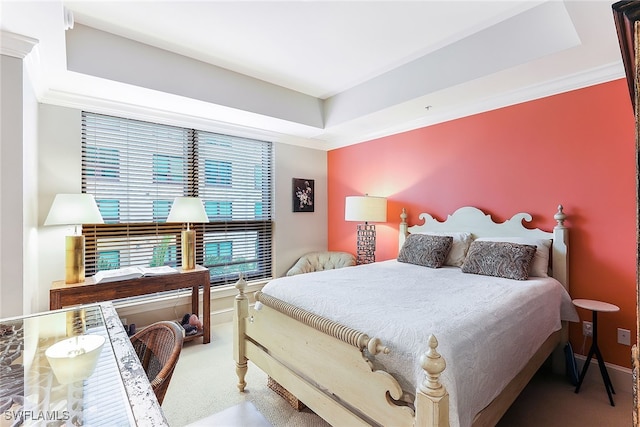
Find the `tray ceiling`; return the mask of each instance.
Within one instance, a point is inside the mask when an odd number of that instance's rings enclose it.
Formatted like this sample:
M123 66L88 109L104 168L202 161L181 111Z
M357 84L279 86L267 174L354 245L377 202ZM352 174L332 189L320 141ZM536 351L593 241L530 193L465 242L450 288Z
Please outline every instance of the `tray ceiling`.
M169 122L326 149L347 145L625 76L609 1L242 1L130 1L28 2L2 2L1 30L38 39L32 60L28 61L40 101L109 113L126 111L132 116L145 119L159 118ZM65 31L65 11L73 16L74 28Z

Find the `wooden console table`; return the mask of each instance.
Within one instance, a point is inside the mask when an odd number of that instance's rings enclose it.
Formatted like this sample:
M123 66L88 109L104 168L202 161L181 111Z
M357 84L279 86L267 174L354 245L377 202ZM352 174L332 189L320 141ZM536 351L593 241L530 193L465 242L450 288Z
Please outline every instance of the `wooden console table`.
M69 306L108 301L160 292L190 288L192 289L192 313L196 314L202 320L203 326L202 333L186 336L184 340L188 341L202 336L204 345L210 342L210 277L208 268L196 265L194 270L184 271L178 267L178 273L102 283L96 283L92 277L87 278L85 282L74 284L66 284L64 280L54 281L50 290L50 309L54 310ZM201 317L199 311L199 287L203 286L203 312Z

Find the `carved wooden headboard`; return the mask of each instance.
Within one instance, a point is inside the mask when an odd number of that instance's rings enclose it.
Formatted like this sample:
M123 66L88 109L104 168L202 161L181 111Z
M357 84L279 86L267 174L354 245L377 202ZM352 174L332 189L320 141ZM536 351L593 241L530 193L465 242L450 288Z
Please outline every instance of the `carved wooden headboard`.
M407 216L404 208L401 217L401 221L399 229L399 248L401 248L408 234L412 233L441 232L471 232L475 238L482 237L524 237L542 239L549 239L553 240L550 257L552 268L552 276L562 283L569 292L568 261L568 230L564 224L566 217L560 204L554 218L557 224L551 232L544 231L539 229L531 229L524 226L523 221L529 222L533 219L529 213L517 213L510 219L497 224L489 215L474 207L463 207L450 214L445 221L440 222L428 213L421 213L418 218L425 223L420 225L408 226L406 220Z

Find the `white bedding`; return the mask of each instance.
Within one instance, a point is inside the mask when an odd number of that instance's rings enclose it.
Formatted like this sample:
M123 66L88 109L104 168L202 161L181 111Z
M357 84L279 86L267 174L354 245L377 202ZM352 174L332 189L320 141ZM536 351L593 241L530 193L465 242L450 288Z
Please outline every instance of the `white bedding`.
M462 273L459 267L429 268L390 260L371 264L280 278L270 282L262 289L265 293L380 339L391 349L391 354L375 356L375 363L394 375L404 390L413 394L425 375L416 359L428 349L427 338L433 333L439 341L438 350L448 365L441 378L450 395L450 422L452 426L470 426L474 416L494 398L523 366L550 334L561 328L561 320L578 321L578 316L564 287L553 278L532 278L522 281Z

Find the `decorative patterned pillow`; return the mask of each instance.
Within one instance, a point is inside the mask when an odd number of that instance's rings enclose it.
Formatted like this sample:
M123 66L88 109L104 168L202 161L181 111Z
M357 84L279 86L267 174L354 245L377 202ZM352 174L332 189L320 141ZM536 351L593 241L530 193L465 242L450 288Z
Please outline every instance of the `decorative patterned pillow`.
M445 260L443 265L461 267L466 257L470 245L473 240L473 235L469 232L425 232L416 234L422 234L451 236L453 239L451 248Z
M479 241L477 240L471 243L467 256L461 268L462 272L476 274L500 277L509 279L524 280L528 279L530 263L536 251L536 246L505 242Z
M451 248L453 240L452 236L440 236L421 234L411 234L406 239L401 249L397 259L400 262L409 263L428 267L437 268L442 266Z
M548 277L550 250L552 243L552 239L541 239L522 237L492 237L490 238L478 238L477 241L497 241L506 242L529 245L533 245L537 248L530 265L529 270L529 277Z

